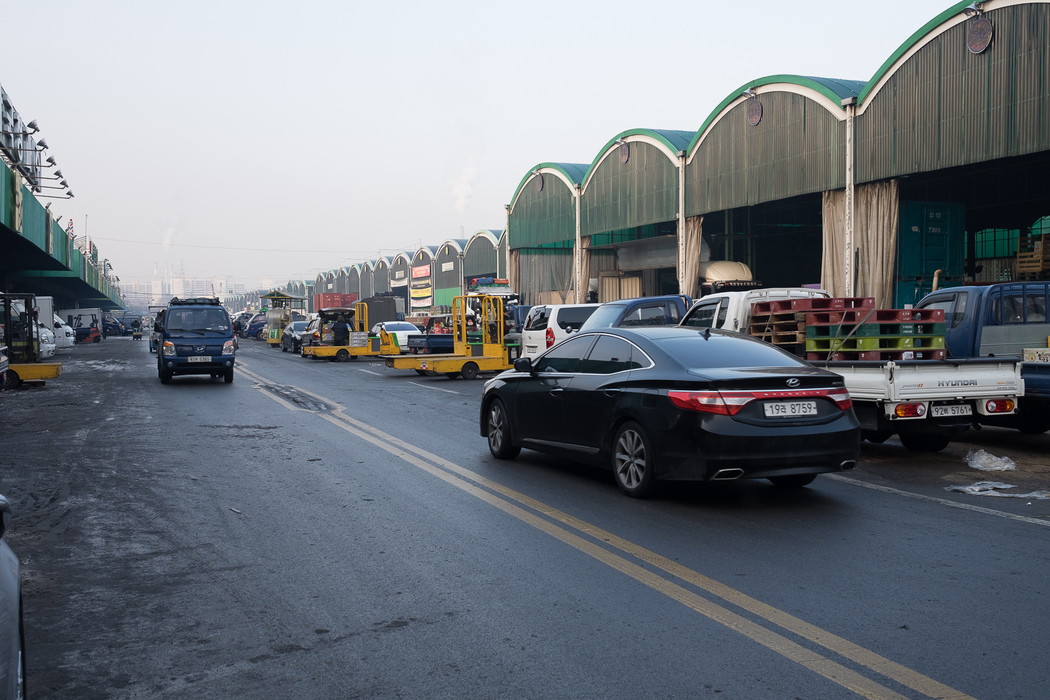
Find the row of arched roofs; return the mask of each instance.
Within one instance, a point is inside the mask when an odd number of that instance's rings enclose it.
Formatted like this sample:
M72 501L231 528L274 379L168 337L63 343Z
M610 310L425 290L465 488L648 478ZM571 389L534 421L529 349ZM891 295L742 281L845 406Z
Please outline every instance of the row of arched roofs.
M817 222L818 244L796 248L800 267L836 294L885 297L893 285L894 266L885 255L897 242L899 178L1050 151L1050 0L991 0L982 3L956 2L912 34L867 81L779 75L748 81L725 97L695 130L628 129L607 140L589 164L542 162L527 170L510 199L505 232L480 231L467 241L455 241L322 274L313 285L339 285L340 274L365 297L365 278L370 276L373 293L387 269L434 263L433 288L446 288L451 278L438 279L452 257L463 253L465 263L474 244L497 250L499 263L482 272L507 276L528 302L581 300L603 272L673 269L679 292L696 293L698 261L712 254L704 244L711 235L741 234L743 215L770 202L798 201ZM781 247L770 263L752 245L746 261L753 266L784 262ZM487 266L470 263L460 271L465 278ZM734 257L728 244L716 254Z

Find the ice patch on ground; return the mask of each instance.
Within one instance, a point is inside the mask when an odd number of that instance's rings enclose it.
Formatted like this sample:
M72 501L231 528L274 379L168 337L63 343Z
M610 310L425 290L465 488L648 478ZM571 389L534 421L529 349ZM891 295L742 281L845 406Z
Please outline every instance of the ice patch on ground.
M1012 471L1016 470L1016 464L1008 457L996 457L983 450L976 450L970 449L965 458L966 463L972 468L984 471Z
M85 369L97 371L115 372L124 370L130 365L126 362L121 360L84 360L82 361L77 361L76 364L84 366Z
M946 487L945 490L973 495L1044 500L1050 499L1050 491L1037 491L1024 494L1016 493L1003 493L1007 489L1013 489L1017 486L1000 482L982 481L969 486L963 486L959 485Z

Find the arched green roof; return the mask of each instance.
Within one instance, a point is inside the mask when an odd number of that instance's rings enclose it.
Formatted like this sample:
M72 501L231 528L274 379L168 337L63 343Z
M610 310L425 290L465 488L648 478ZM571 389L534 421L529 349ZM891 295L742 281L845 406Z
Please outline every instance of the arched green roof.
M810 89L824 96L839 106L843 100L858 96L865 86L865 81L813 77L781 74L769 76L750 81L728 95L709 115L688 145L687 151L692 152L707 129L727 107L749 89L780 83L792 84Z
M493 248L497 248L499 244L499 240L502 234L502 230L488 229L480 229L482 230L475 231L464 247L464 251L472 245L476 239L485 239L489 241Z
M870 95L871 91L890 70L897 61L914 46L924 38L934 29L952 17L957 15L975 3L970 0L963 0L953 5L936 16L912 34L880 67L859 93L857 103L862 104Z
M637 128L628 130L616 135L601 148L588 168L588 174L595 168L602 157L615 145L618 140L637 135L648 136L664 144L670 153L675 154L687 148L698 132L693 131L671 130Z
M581 185L588 170L589 166L585 164L563 163L544 162L536 165L529 170L519 183L510 201L515 202L519 194L526 183L536 171L546 168L555 170L559 172L570 182L575 186Z

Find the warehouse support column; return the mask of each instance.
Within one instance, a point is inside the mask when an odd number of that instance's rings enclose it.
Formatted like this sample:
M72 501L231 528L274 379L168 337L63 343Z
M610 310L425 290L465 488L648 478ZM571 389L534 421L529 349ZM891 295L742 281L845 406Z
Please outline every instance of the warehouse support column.
M589 280L584 275L589 275L589 271L585 273L584 269L589 267L584 260L584 256L588 254L582 247L580 210L581 188L577 183L574 189L575 229L575 236L573 252L574 256L573 264L574 296L576 303L585 303L586 299Z

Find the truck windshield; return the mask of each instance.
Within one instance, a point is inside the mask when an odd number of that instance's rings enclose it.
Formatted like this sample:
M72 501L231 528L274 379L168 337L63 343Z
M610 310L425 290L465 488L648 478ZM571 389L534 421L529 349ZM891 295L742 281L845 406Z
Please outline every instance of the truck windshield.
M229 322L225 314L220 311L204 309L170 309L167 315L167 331L210 331L223 332L229 330Z

